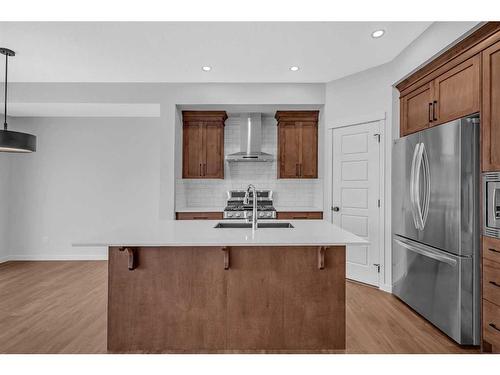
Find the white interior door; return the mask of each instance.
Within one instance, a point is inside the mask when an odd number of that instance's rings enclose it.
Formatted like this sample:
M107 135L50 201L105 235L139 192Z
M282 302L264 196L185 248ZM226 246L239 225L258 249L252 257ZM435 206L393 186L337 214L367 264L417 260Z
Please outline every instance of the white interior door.
M347 278L373 285L379 286L380 262L380 214L381 210L380 183L381 179L380 170L380 123L377 121L338 128L333 130L332 148L333 152L332 169L332 219L333 223L355 234L368 240L370 244L366 246L347 246L346 252L347 268Z

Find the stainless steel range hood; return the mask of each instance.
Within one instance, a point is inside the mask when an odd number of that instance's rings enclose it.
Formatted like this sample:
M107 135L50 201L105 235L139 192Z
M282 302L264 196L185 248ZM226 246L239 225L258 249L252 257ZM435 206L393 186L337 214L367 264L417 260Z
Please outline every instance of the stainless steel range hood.
M274 159L272 155L261 151L262 137L262 128L261 113L253 113L251 114L242 114L240 117L240 152L227 155L226 160L230 162L247 162L251 161L258 162L266 162L271 161Z

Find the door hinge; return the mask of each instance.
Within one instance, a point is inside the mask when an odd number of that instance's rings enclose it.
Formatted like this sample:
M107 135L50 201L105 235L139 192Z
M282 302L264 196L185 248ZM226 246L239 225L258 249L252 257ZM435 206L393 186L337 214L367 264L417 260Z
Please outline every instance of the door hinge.
M381 201L382 200L378 199L377 204L377 205L380 209L381 205Z
M373 264L376 268L377 266L377 273L380 273L380 264Z
M381 141L381 134L379 133L374 134L374 137L377 137L377 140L379 144Z

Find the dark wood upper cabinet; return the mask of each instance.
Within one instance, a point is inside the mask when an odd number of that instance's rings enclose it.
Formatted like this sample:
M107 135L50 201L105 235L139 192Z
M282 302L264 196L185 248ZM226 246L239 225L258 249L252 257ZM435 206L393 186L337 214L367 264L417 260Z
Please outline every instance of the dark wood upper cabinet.
M482 139L482 171L500 171L500 42L497 43L484 50L482 54L483 63L482 76L482 102L481 117Z
M319 111L278 111L275 117L278 122L278 156L279 160L278 171L278 178L318 178L318 125Z
M481 56L478 54L455 67L440 76L434 80L434 117L432 125L444 123L480 111L480 78Z
M227 118L226 111L183 111L183 178L224 178L224 123Z
M401 115L400 124L401 137L403 136L471 114L479 112L480 108L480 78L481 56L478 54L454 67L452 62L442 67L443 73L431 81L426 83L412 91L402 93L400 100L400 111Z
M431 116L432 108L432 87L431 83L427 83L405 96L400 98L400 110L401 118L400 120L401 136L407 135L424 129L428 128L432 120Z

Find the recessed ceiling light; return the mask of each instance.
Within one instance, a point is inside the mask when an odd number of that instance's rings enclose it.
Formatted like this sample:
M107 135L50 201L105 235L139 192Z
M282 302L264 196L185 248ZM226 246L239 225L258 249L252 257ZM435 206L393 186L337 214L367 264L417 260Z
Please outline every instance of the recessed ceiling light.
M378 38L382 37L385 33L385 30L381 29L377 30L376 30L371 34L373 38Z
M212 68L209 66L204 66L203 65L202 70L206 72L211 71Z
M299 67L297 66L292 66L289 68L291 71L295 71L294 72L299 70Z

